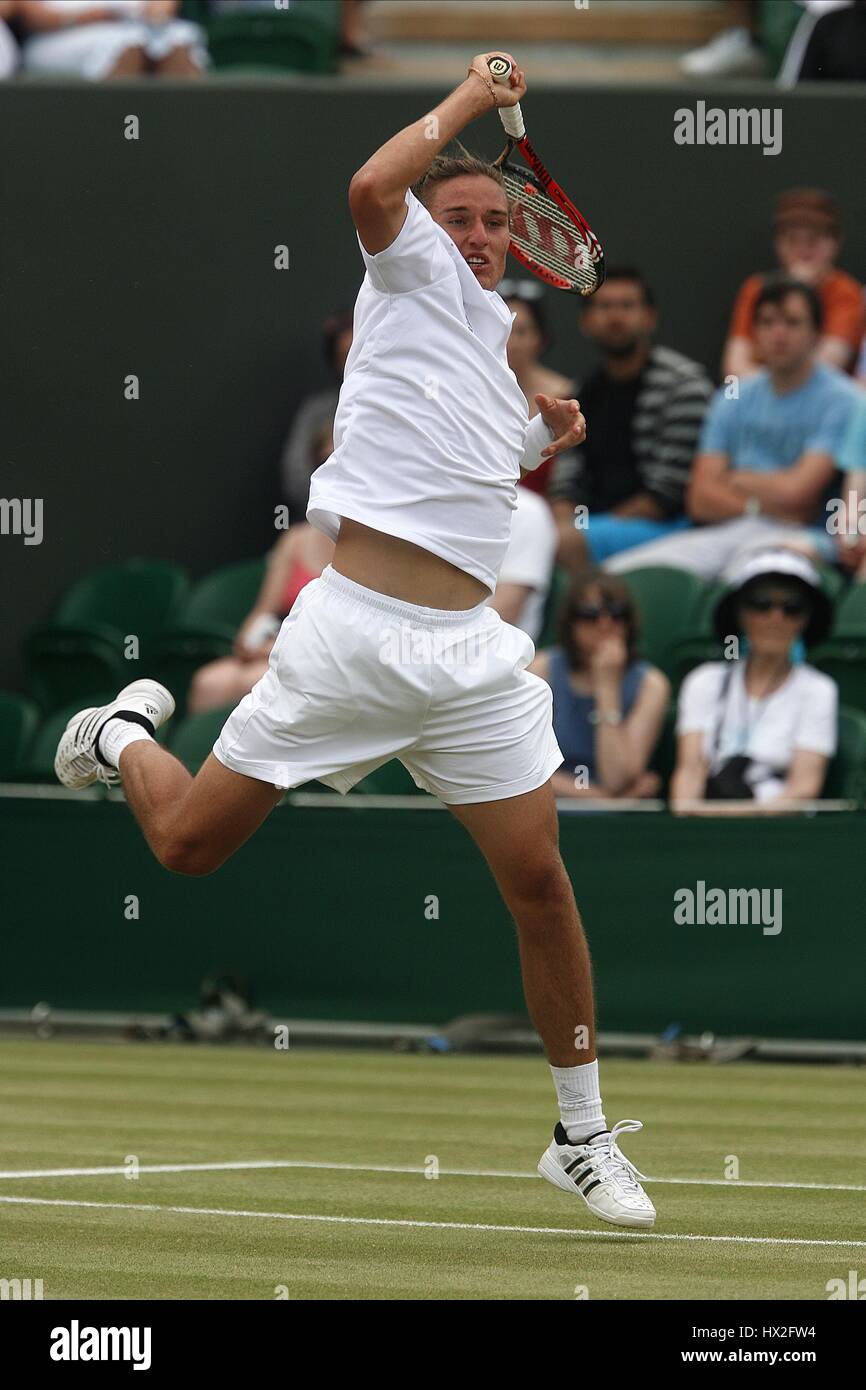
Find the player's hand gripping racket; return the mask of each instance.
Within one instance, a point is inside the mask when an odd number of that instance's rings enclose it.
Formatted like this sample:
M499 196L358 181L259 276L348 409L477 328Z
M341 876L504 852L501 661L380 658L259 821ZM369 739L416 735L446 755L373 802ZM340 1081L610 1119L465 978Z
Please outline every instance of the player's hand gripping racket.
M520 103L497 108L509 142L494 164L501 170L507 195L513 205L510 249L513 255L533 273L554 287L587 296L592 294L604 281L604 254L600 242L585 219L552 177L527 139ZM486 60L494 82L508 83L513 66L506 57L495 56ZM508 159L516 147L531 168L526 169Z

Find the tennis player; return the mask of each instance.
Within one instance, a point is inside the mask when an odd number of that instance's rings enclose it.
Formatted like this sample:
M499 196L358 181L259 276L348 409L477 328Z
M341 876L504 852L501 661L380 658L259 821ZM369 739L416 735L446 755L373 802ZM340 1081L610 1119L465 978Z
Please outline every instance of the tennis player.
M515 105L526 93L525 76L515 63L507 86L492 82L485 53L473 59L466 77L437 108L384 143L351 180L349 202L366 271L354 310L354 335L334 425L334 452L313 476L307 518L336 542L332 564L304 588L277 636L267 672L231 714L195 779L152 735L174 710L172 695L155 681L135 680L109 705L75 715L60 742L55 765L59 779L69 787L122 780L126 799L158 861L173 871L200 876L216 869L257 829L288 788L317 779L343 793L393 756L402 760L417 784L440 799L475 839L516 922L526 1001L550 1064L562 1115L538 1169L553 1184L580 1197L597 1217L622 1226L652 1226L655 1211L616 1140L620 1132L642 1128L636 1120L607 1127L599 1087L590 960L571 885L560 855L551 776L563 760L552 731L550 688L526 669L535 654L532 641L487 606L508 543L520 472L583 440L586 427L577 401L536 396L540 412L529 424L525 399L505 356L513 315L495 290L505 271L510 211L498 169L473 156L440 153L469 123L495 107Z

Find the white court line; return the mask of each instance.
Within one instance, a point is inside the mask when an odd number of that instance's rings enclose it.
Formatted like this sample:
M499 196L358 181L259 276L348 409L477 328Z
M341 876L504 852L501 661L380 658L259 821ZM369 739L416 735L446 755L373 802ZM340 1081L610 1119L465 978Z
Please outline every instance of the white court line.
M140 1174L288 1169L416 1174L426 1174L426 1167L393 1165L374 1165L296 1160L251 1160L222 1162L174 1164L137 1165L135 1171ZM648 1177L644 1181L655 1184L677 1185L718 1186L728 1188L747 1188L866 1192L866 1185L781 1182L743 1180ZM128 1165L104 1166L30 1170L0 1171L0 1180L33 1179L63 1177L126 1175L132 1170ZM439 1168L439 1176L470 1177L492 1179L537 1179L538 1173L490 1170L455 1170Z
M618 1238L670 1242L694 1242L854 1248L866 1248L866 1240L844 1240L777 1237L761 1237L644 1232L623 1228L614 1231L443 1221L426 1221L414 1219L374 1218L232 1209L207 1208L137 1203L96 1202L79 1200L0 1196L0 1204L137 1211L174 1214L251 1218L286 1221L367 1226L566 1236L572 1237Z

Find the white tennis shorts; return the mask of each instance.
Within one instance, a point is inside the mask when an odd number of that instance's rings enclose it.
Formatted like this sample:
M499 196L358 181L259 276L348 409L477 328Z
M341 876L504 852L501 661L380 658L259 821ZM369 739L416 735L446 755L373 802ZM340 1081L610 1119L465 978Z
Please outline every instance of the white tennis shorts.
M447 804L477 803L517 796L541 787L564 761L552 728L552 694L546 682L524 670L535 654L532 640L484 604L458 612L421 607L378 594L327 568L301 591L272 648L268 670L228 718L212 751L228 769L288 789L316 779L342 793L396 756L419 786Z

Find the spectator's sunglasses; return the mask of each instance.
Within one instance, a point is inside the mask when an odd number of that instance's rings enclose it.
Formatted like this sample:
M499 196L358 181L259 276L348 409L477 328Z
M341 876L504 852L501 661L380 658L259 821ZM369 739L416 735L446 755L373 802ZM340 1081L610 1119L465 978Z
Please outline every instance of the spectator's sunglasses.
M783 598L776 597L769 593L760 592L744 597L743 602L745 607L755 612L767 613L775 609L779 610L787 617L791 618L804 616L809 610L809 605L803 597L796 595L789 595Z
M627 604L621 601L612 600L599 604L579 604L572 611L572 621L597 622L605 615L615 621L625 621L629 615L629 608Z

